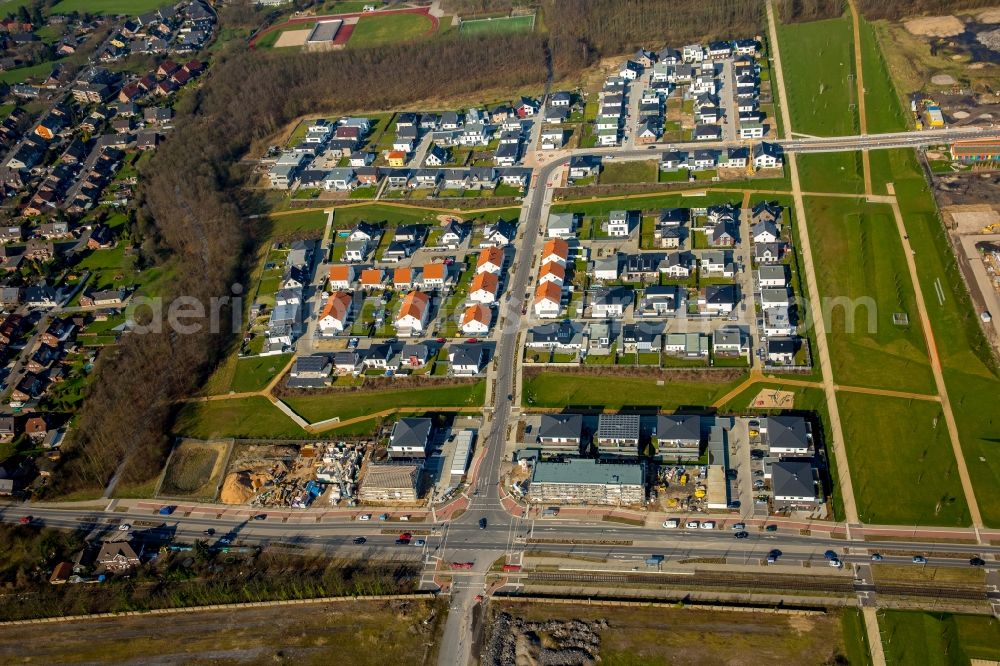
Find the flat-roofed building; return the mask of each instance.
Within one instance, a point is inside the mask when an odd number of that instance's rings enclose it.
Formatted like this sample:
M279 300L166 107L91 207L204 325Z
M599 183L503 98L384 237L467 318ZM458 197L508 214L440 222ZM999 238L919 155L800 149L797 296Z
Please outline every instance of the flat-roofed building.
M310 50L324 50L334 48L334 41L343 23L343 20L325 20L317 23L311 31L306 40L306 48Z
M613 505L641 505L645 499L643 466L635 464L621 464L603 463L590 459L571 459L565 462L538 462L534 467L528 493L529 500L539 502L562 502Z
M370 463L367 467L358 491L359 500L366 502L384 502L388 501L415 502L419 496L419 488L420 466L411 464L400 464Z
M595 438L601 455L637 457L639 453L640 431L640 417L636 414L601 414L598 419L598 426Z

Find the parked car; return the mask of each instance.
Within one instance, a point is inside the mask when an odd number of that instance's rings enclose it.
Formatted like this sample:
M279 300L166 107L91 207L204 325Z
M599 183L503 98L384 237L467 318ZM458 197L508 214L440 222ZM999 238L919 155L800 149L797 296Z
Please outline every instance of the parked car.
M711 530L715 529L715 522L713 521L706 521L701 524L700 528L703 529L707 530Z
M686 528L693 529L698 529L700 526L700 522L696 520L691 520L686 523Z
M371 519L371 514L363 514L358 517L359 522L360 521L370 521Z
M267 516L267 514L257 514L253 516L253 520L262 521L262 520L266 520Z
M674 518L665 520L662 524L663 528L672 529L679 527L679 520Z
M778 526L775 524L770 524L765 527L766 532L775 532L778 530Z
M836 568L842 568L843 566L842 562L839 559L829 560L829 566Z
M737 522L739 523L734 523L731 527L732 530L737 531L742 531L746 529L746 525L742 522Z

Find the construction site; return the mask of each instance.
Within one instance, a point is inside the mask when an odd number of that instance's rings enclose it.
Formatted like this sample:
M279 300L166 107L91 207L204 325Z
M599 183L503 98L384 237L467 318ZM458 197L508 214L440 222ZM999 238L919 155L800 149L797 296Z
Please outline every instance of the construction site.
M234 447L218 500L226 504L281 508L307 508L325 495L325 501L335 505L344 502L353 505L356 499L360 470L368 448L364 444L332 443L301 444L241 444Z

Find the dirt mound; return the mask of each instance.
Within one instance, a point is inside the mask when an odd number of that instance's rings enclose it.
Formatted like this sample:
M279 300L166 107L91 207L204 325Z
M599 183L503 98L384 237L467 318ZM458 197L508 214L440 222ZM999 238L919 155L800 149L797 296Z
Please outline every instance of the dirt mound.
M455 215L449 214L436 215L436 219L440 222L442 226L446 226L452 222L460 223L464 222L463 218Z
M502 611L494 617L490 631L490 637L481 662L484 666L592 666L599 662L600 632L608 627L607 621L601 620L588 622L576 620L566 622L553 620L541 622L529 622Z
M235 505L246 504L257 492L262 486L265 480L265 475L243 471L228 474L225 480L219 497L222 503Z
M979 21L983 23L1000 23L1000 8L990 8L984 10L978 14Z
M909 20L904 23L905 28L912 34L933 37L948 37L957 35L962 33L965 30L963 22L956 17L948 15L949 16L927 17L916 18Z
M931 77L931 82L936 85L951 85L957 83L954 77L948 74L937 74Z

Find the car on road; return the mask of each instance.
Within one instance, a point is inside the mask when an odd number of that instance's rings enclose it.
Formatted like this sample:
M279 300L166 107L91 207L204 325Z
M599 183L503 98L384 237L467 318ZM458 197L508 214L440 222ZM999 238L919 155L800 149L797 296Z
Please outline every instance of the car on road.
M767 561L770 565L771 564L775 563L782 554L780 550L776 549L772 549L768 554Z
M266 520L267 516L266 514L256 514L251 519L259 521Z
M482 529L486 529L487 525L487 519L484 517L478 521L479 528Z
M974 557L969 560L969 565L976 567L980 567L985 566L985 562L982 558L978 557Z
M735 480L738 476L738 470L734 469L729 469L726 471L726 475L729 480Z
M360 521L370 521L371 519L371 514L363 514L358 517L359 522Z
M122 524L118 526L118 530L121 531L128 531L132 528L130 524Z
M687 521L685 527L689 529L698 529L700 525L700 522L696 520Z
M749 533L745 531L741 531L734 533L734 537L738 539L745 539L749 537Z
M914 555L911 561L915 564L926 564L927 562L926 558L922 556L918 555Z
M706 530L714 530L716 525L714 521L705 521L701 524L700 528Z
M834 559L829 561L829 566L839 569L843 567L843 566L842 562L838 559Z
M23 516L19 519L19 523L23 525L31 524L32 520L32 516L28 515L29 516Z
M873 553L871 556L871 561L876 562L880 562L884 559L882 555L878 553Z
M396 545L409 545L409 541L408 539L404 539L398 538L395 542Z
M208 528L203 531L203 535L212 536L215 534L216 530L213 528Z
M403 539L408 541L412 538L412 534L408 532L404 532L399 534L399 539Z
M731 529L735 531L742 531L746 529L746 527L745 523L741 522L737 522L737 523L732 524Z
M662 527L669 529L674 529L679 527L680 521L677 519L674 518L665 520L662 524Z
M349 341L347 347L347 348L352 350L358 347L359 343L359 338L355 337L351 337Z
M447 342L446 338L440 337L436 339L436 341L437 343L444 344Z
M367 540L366 538L362 536L358 536L353 539L353 543L356 545L363 545Z
M413 545L420 547L422 547L427 544L426 543L425 539L416 539L413 543Z
M478 342L478 339L476 338L469 338L465 341L470 344L474 344Z
M775 532L778 530L778 526L775 524L770 524L765 527L766 532Z
M228 545L232 543L231 539L227 537L221 537L218 539L218 543L222 545Z
M507 396L507 400L510 401L514 400L513 399L513 394L508 394Z
M828 560L832 561L838 559L838 556L836 552L832 550L828 550L824 552L824 557Z

